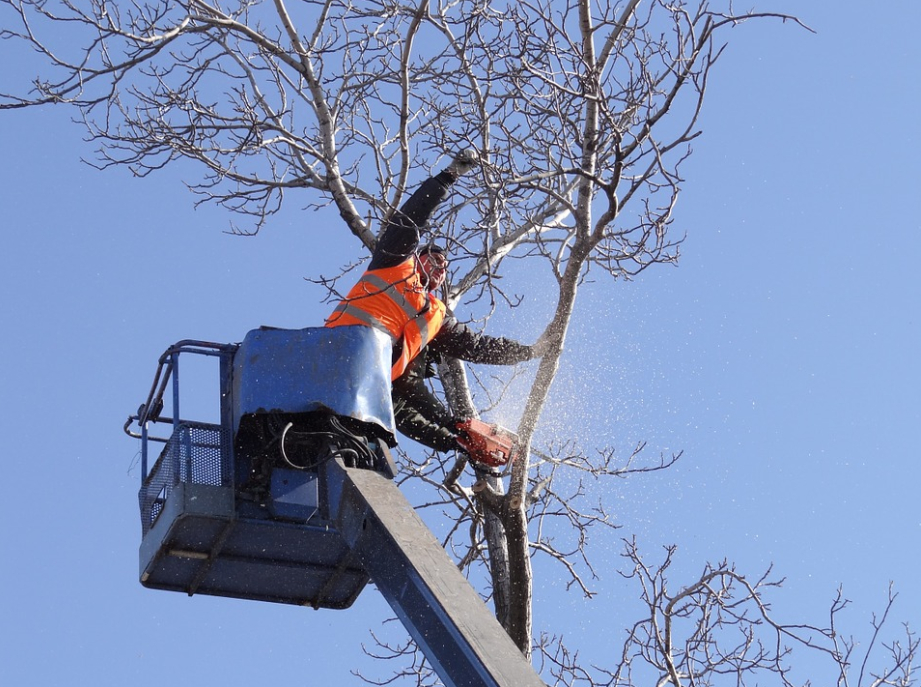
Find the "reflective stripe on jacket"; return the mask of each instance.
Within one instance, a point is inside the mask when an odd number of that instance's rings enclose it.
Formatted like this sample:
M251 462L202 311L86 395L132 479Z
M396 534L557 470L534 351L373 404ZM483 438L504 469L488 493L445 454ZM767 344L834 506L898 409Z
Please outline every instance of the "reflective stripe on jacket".
M446 310L445 304L424 288L416 272L415 259L411 258L395 266L366 271L326 321L326 326L361 325L373 327L388 334L396 347L402 342L401 356L394 362L391 374L392 380L400 377L411 362L428 342L438 333L444 321Z

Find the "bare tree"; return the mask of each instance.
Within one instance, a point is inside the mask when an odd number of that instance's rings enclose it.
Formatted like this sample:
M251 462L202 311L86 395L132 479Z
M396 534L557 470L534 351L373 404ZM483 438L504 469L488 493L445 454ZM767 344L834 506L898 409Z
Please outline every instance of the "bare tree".
M743 575L726 561L706 566L695 582L671 592L667 575L676 551L674 546L665 547L662 561L651 563L640 553L635 540L626 540L623 555L628 564L625 576L638 586L647 613L627 629L619 656L608 669L587 666L556 637L543 637L540 646L545 675L553 675L554 684L624 686L639 684L669 685L758 684L762 680L791 687L798 684L794 661L800 649L825 659L826 673L815 677L821 683L849 687L916 684L912 676L921 640L905 626L902 638L881 645L879 633L897 597L890 588L882 616L872 618L872 637L861 652L856 641L841 634L839 618L849 604L840 589L830 604L827 625L789 624L777 620L767 596L782 585L782 579L773 578L771 569L757 577Z
M438 220L439 232L455 253L445 299L484 317L520 303L514 280L502 281L523 261L546 280L555 297L544 331L552 346L529 382L529 395L518 428L524 453L506 479L479 479L471 487L460 484L465 465L407 458L407 476L434 488L427 504L449 511L455 524L444 542L466 569L485 563L497 616L526 656L538 645L552 672L592 684L630 684L633 650L675 685L734 670L739 678L767 664L782 676L780 651L734 661L732 652L706 650L728 617L745 637L746 623L726 601L730 587L744 589L745 603L757 609L764 580L753 583L724 565L714 566L676 598L655 592L659 573L642 568L637 553L628 554L648 594L650 617L634 626L619 667L587 676L560 644L532 638L531 556L546 555L558 562L571 587L588 596L593 569L585 532L592 527L614 527L604 503L591 502L587 484L667 468L678 455L646 459L642 444L621 460L614 447L579 448L566 436L540 447L531 442L557 371L580 286L589 274L627 280L653 265L677 262L682 237L674 233L673 216L709 78L723 50L722 32L748 20L770 18L803 26L796 18L782 14L733 11L731 1L716 9L706 1L490 0L298 0L132 0L0 0L1 37L36 51L46 65L28 93L0 86L0 109L65 104L75 108L97 148L97 167L126 166L142 177L182 160L197 163L199 172L189 184L201 203L217 203L244 220L233 231L258 233L291 195L308 207L335 206L346 228L368 249L376 242L375 230L418 180L460 148L476 147L483 163L461 186ZM509 380L471 385L463 365L449 360L440 371L450 404L474 412L490 404ZM682 650L661 626L704 613ZM317 278L335 298L341 274ZM563 471L580 475L568 492L555 477Z

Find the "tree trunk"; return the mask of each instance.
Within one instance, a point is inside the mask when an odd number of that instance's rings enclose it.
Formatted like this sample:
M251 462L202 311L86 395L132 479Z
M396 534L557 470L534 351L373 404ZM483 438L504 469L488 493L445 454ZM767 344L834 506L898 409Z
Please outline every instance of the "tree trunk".
M484 530L487 546L495 612L497 618L506 630L510 631L511 581L507 540L505 528L499 514L488 507L483 497L477 496L478 507L484 515ZM477 412L473 405L464 367L462 361L451 359L438 367L450 409L456 416L477 417ZM478 477L487 482L488 488L500 496L504 494L504 486L500 477L478 473Z

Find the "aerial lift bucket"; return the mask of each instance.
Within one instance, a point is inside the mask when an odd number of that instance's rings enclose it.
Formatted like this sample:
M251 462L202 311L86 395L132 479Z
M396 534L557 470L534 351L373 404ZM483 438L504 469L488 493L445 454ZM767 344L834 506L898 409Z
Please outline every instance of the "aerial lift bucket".
M365 326L290 331L261 329L250 333L240 346L183 341L164 353L148 399L126 424L126 432L142 440L142 485L140 496L143 537L140 552L141 583L154 588L328 608L348 608L371 578L448 687L545 687L542 681L393 482L394 467L386 446L394 438L389 389L390 339ZM179 414L179 358L184 352L215 356L220 360L221 424L185 421ZM514 435L477 421L468 426L472 455L496 468L514 459ZM151 440L165 445L153 468L148 471L147 452ZM171 380L173 391L172 418L162 418L163 396ZM168 437L152 437L147 429L160 422L173 426ZM347 369L350 391L343 393L341 369ZM265 475L259 469L270 460L273 464Z
M251 331L239 346L193 341L178 342L163 355L148 399L126 425L126 431L142 440L142 485L139 495L143 535L140 551L141 583L152 588L330 608L345 608L352 604L370 578L333 526L328 497L321 486L316 466L334 450L363 458L367 465L392 478L395 470L387 445L395 441L389 386L389 338L365 326L297 330L262 329ZM179 414L179 364L191 354L218 358L222 423L211 424L185 420ZM148 450L155 441L164 445L153 467L148 470ZM173 431L166 437L153 436L150 429L166 424ZM165 397L172 397L172 416L161 417ZM330 423L343 430L338 440L330 440ZM309 447L316 453L310 458L296 453ZM286 441L288 465L281 459Z

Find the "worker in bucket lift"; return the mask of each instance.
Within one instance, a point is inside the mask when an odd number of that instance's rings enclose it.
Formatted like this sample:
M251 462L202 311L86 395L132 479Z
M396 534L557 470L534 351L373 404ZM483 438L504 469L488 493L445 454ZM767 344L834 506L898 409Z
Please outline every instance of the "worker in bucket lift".
M392 217L378 241L367 270L327 319L326 326L359 325L374 327L387 333L393 341L392 392L396 427L402 434L442 453L458 447L458 421L425 384L425 378L434 376L434 364L444 356L485 364L513 364L544 355L547 344L544 336L532 347L508 339L477 333L458 321L435 294L445 281L449 261L442 247L428 244L420 248L421 236L433 211L444 200L455 181L478 164L476 151L467 149L458 154L447 168L424 182Z

